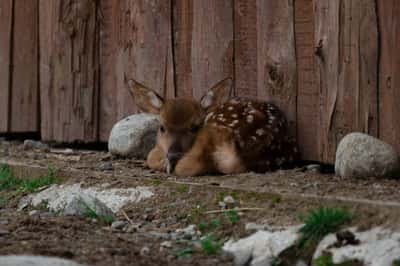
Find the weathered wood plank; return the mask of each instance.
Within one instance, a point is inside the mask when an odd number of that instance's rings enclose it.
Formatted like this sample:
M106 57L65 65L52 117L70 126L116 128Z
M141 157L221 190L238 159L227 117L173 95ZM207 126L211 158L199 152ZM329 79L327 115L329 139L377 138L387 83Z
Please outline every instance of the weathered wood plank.
M137 111L133 100L126 87L124 77L133 79L157 91L165 97L175 97L173 66L171 18L171 5L170 1L159 0L155 1L135 0L112 1L100 0L102 13L101 42L101 63L102 67L100 99L100 140L107 141L113 124L118 120Z
M233 77L233 10L232 1L228 0L214 1L216 0L176 0L174 3L174 49L176 73L177 97L188 97L192 96L196 99L200 98L206 90L219 81L227 77Z
M400 53L399 49L400 39L400 2L396 0L377 0L378 4L379 20L380 46L381 50L380 54L379 69L379 137L392 144L400 151Z
M0 3L0 132L4 133L9 130L9 109L10 87L10 78L11 56L12 31L13 9L13 0L2 0Z
M19 132L37 132L39 129L39 99L38 76L38 54L39 50L38 43L38 0L32 0L28 1L20 0L14 0L13 44L12 63L13 61L11 95L12 93L11 106L11 112L10 131L14 133Z
M235 94L240 97L257 98L258 76L258 67L257 62L258 56L257 41L258 37L257 26L257 1L255 0L247 1L249 0L236 0L234 3L234 25L235 33L234 31L235 51Z
M377 76L378 42L375 4L373 0L320 0L314 2L315 8L315 32L316 36L315 43L317 58L317 65L316 74L321 93L321 160L333 164L337 145L341 138L348 133L354 131L366 132L373 135L377 135L378 121L377 104Z
M297 72L297 139L300 144L301 153L304 160L319 160L319 142L315 139L319 139L320 131L320 113L319 88L316 83L315 76L314 49L314 17L313 0L294 0L294 6L295 12L294 16L295 24L295 40L296 50Z
M260 0L254 1L246 1L235 1L235 68L236 90L237 95L246 97L272 101L278 105L285 113L288 118L292 134L296 135L296 60L294 28L294 21L293 0L281 1L277 0L265 1Z
M41 64L40 68L41 80L41 122L41 131L43 140L52 140L66 142L81 141L88 142L97 141L98 129L98 101L99 79L99 52L98 43L99 39L98 20L98 1L86 0L77 1L69 0L56 0L52 1L40 0L40 42Z

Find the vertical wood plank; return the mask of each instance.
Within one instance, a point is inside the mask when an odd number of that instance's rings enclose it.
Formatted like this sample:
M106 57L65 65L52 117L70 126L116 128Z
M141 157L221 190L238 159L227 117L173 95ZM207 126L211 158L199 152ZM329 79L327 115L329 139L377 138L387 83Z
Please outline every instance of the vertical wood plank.
M13 0L2 0L0 3L0 132L3 133L9 131L9 108L10 86L10 81L11 53L12 33L13 7Z
M320 0L314 2L315 6L316 34L315 47L317 47L317 67L316 71L321 93L321 124L322 132L320 137L321 143L321 159L326 162L333 163L337 145L343 136L350 132L355 131L365 132L376 136L378 127L377 98L377 68L378 42L375 4L373 0Z
M41 118L42 122L41 131L43 139L64 142L82 141L87 142L97 141L98 129L98 101L99 79L99 51L98 44L99 40L98 21L98 1L86 0L79 1L67 0L56 0L52 1L40 0L40 42L41 64L40 68L41 80Z
M381 50L380 54L379 69L379 136L385 141L392 144L400 151L400 53L399 49L400 39L400 2L395 0L377 0L378 5L379 19L380 45Z
M124 77L133 79L157 91L165 97L175 97L172 46L171 13L171 1L157 0L146 1L142 0L133 0L113 1L101 0L102 15L101 42L101 63L102 67L100 99L100 140L107 141L113 124L123 117L137 112L133 100L126 87Z
M11 112L10 131L14 133L19 132L35 132L39 130L39 99L38 74L38 0L32 0L28 1L20 0L14 0L14 25L12 57L13 66L12 71L12 82L11 93L12 97L11 104Z
M236 0L234 3L234 22L235 56L235 94L240 97L257 98L258 76L258 66L257 62L258 56L257 41L258 37L257 30L257 0Z
M297 137L303 159L308 160L319 160L319 142L315 140L320 138L320 109L319 88L316 83L315 76L314 43L314 17L313 0L295 0L294 3L295 15L294 13L295 27L295 40L296 50L297 72Z
M177 97L184 97L192 96L196 99L200 98L206 90L219 81L227 77L233 77L233 10L232 1L228 0L215 1L213 0L174 0L174 48L177 84Z
M294 28L294 13L292 0L286 1L275 0L267 1L258 0L256 1L246 1L235 1L235 68L236 90L237 95L252 98L271 101L277 104L285 113L288 119L292 134L296 135L296 60Z

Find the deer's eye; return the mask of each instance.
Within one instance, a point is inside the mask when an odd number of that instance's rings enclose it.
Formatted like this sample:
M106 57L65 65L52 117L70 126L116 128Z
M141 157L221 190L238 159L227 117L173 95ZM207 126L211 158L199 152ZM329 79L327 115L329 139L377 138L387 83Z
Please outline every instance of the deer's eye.
M164 133L165 131L164 125L163 127L161 124L160 128L159 128L161 133Z
M191 128L191 132L193 133L197 133L199 131L200 127L200 125L193 125Z

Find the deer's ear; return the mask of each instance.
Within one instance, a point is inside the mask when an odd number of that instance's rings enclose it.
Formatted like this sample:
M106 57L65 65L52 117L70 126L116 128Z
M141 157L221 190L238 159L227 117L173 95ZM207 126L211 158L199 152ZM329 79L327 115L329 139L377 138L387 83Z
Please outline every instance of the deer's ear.
M161 108L164 102L163 98L158 95L157 93L141 84L133 80L128 80L127 82L129 91L133 97L136 104L141 111L149 113L158 114L159 114Z
M232 86L233 82L231 78L227 78L219 82L206 92L205 95L201 98L200 102L201 106L205 109L208 109L212 107L226 102L230 99L232 91Z

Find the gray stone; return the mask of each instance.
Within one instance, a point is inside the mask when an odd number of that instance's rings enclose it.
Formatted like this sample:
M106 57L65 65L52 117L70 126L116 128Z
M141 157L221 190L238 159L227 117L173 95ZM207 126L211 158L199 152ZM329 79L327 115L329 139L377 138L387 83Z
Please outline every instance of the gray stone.
M150 249L146 246L144 247L140 250L140 254L143 256L148 255L150 251Z
M248 237L236 241L230 240L223 245L223 250L233 255L234 256L236 265L263 266L270 266L276 256L277 256L285 249L293 245L298 238L298 231L301 226L293 226L285 229L274 231L259 231Z
M50 149L48 145L39 141L37 141L28 139L24 141L23 146L24 150L37 149L44 150L48 150Z
M344 177L356 177L360 178L365 177L394 177L400 173L400 161L399 156L394 148L390 145L374 137L361 133L351 133L344 137L340 142L337 149L336 154L335 171L337 175Z
M333 245L337 242L337 238L336 234L329 234L320 242L313 256L314 260L327 253L332 254L332 261L335 265L343 263L350 260L358 260L364 263L362 265L377 266L392 266L394 261L399 257L400 251L400 232L396 232L391 230L380 227L376 227L367 231L357 232L356 228L350 228L347 230L353 233L355 237L359 242L357 245Z
M10 255L8 256L0 256L0 265L3 266L83 266L83 264L79 264L72 261L59 258L39 256L16 255Z
M9 231L4 229L0 229L0 236L10 235L9 234L11 233Z
M137 203L144 199L153 196L153 192L147 187L125 188L114 188L106 189L95 187L82 188L80 184L74 184L70 185L54 185L36 194L29 195L21 199L18 210L21 210L25 207L30 205L37 207L46 201L49 211L66 215L75 215L84 214L89 208L99 212L98 215L110 215L117 212L125 205L131 203Z
M130 116L116 123L113 128L109 137L108 148L111 154L127 157L145 158L152 148L154 147L156 138L157 131L159 127L159 123L158 116L150 114L141 113Z

